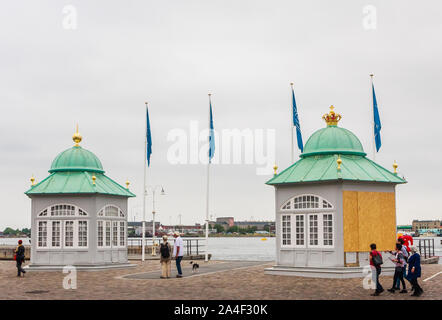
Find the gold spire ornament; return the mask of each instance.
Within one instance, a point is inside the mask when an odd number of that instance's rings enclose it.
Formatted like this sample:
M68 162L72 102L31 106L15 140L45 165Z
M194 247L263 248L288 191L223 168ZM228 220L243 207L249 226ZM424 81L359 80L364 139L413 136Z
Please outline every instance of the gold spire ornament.
M127 179L125 183L126 185L126 189L130 189L129 188L130 183Z
M90 178L92 178L93 184L94 185L96 185L96 181L95 183L96 179L96 176L94 175Z
M35 179L33 175L32 175L30 179L31 183L31 186L34 186L35 184Z
M78 129L78 123L76 126L76 131L72 137L73 141L75 142L75 146L78 147L80 142L82 141L82 136L79 134Z
M339 170L340 172L341 168L342 161L340 157L339 155L336 161L337 163L337 170Z
M334 107L332 104L330 107L330 111L328 114L324 114L322 118L327 124L327 126L337 126L338 122L340 121L342 117L340 114L336 114L334 111Z
M274 172L275 177L277 174L278 165L277 167L276 163L273 168Z
M397 174L398 163L397 165L396 161L396 159L393 164L394 172L394 174Z

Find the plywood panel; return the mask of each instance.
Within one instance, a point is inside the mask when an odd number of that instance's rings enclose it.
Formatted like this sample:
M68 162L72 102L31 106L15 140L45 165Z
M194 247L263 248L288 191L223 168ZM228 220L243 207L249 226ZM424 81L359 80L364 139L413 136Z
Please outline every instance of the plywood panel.
M344 244L344 252L356 252L359 248L359 234L358 211L358 191L343 191L343 222Z
M395 197L395 193L380 193L380 210L382 213L382 218L381 222L382 230L382 241L378 245L378 249L383 251L388 250L393 250L395 246L396 240L396 220Z
M372 242L378 244L382 235L382 227L380 224L381 213L379 209L380 206L379 201L378 192L358 192L358 196L359 234L359 246L358 251L368 251L370 250L369 246Z
M396 235L395 198L394 192L367 192L343 191L343 198L344 246L344 252L366 252L370 250L369 245L376 242L378 250L384 251L393 249L395 244Z

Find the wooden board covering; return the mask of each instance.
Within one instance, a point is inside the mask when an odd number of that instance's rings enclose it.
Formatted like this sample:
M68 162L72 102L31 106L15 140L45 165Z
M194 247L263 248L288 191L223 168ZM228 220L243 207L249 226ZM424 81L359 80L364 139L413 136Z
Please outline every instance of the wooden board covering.
M343 191L343 208L344 252L366 252L370 250L369 245L375 242L379 251L394 250L396 240L395 192L371 192Z

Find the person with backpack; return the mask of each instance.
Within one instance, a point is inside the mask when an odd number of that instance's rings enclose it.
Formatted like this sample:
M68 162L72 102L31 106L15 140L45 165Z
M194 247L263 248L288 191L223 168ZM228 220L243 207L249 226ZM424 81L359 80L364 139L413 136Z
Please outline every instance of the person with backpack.
M379 281L379 276L381 273L381 266L383 263L382 257L381 253L376 250L376 244L373 243L369 245L371 250L369 255L370 265L375 269L375 273L376 289L372 296L377 296L381 294L384 290L382 286Z
M421 277L421 269L420 256L416 247L412 246L410 249L411 253L412 253L408 260L409 268L407 276L407 280L411 283L412 287L413 294L410 296L419 296L423 293L423 289L419 286L417 278Z
M23 273L23 277L26 272L22 267L22 264L25 260L25 249L23 245L22 244L22 240L18 240L18 245L15 251L15 256L17 271L17 277L21 277L21 273Z
M168 244L168 239L166 235L162 236L163 241L164 242L160 244L160 261L162 269L162 273L160 278L164 279L166 278L170 278L171 272L171 247L169 243Z
M395 252L391 252L394 256L394 258L390 258L390 260L394 262L395 266L395 271L393 280L393 284L391 289L388 289L389 292L394 293L396 289L397 290L400 290L400 286L397 287L398 280L402 283L403 289L399 292L402 293L407 293L406 286L403 274L403 269L405 265L405 258L403 253L402 252L402 246L399 242L396 245L396 250Z

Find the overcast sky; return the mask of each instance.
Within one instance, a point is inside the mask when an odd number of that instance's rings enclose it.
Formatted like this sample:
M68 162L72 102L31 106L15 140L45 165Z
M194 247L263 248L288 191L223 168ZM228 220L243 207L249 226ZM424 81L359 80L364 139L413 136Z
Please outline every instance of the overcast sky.
M347 128L359 137L368 155L372 157L372 135L369 73L375 73L375 84L382 126L382 147L376 157L378 163L389 169L395 159L409 184L397 186L397 222L406 225L414 218L442 218L440 203L442 193L441 174L442 29L440 1L262 1L258 0L80 1L13 1L3 2L0 14L0 194L1 200L0 227L30 227L30 200L24 195L32 173L40 181L47 176L50 165L57 154L73 145L71 137L78 122L83 136L82 146L94 152L101 160L108 176L122 184L129 178L133 193L141 194L143 181L144 101L149 101L153 140L152 164L148 175L150 184L163 184L168 195L157 198L157 216L163 224L176 223L181 213L183 223L203 222L205 215L205 197L206 169L204 164L172 165L167 160L167 151L173 143L166 139L169 132L176 128L188 131L190 121L199 121L200 127L207 125L207 92L213 92L214 123L216 129L275 129L277 165L280 171L290 165L290 82L294 82L304 142L315 131L325 126L321 117L332 103L343 117L340 126ZM256 175L256 164L232 165L212 165L211 214L217 217L231 215L238 219L274 219L274 189L264 184L271 176ZM377 16L376 29L366 29L363 25L366 5L375 5ZM141 196L129 200L129 220L142 218ZM76 29L65 29L67 16L71 4L77 13Z

